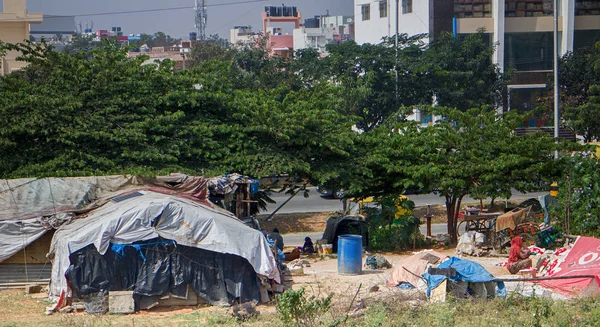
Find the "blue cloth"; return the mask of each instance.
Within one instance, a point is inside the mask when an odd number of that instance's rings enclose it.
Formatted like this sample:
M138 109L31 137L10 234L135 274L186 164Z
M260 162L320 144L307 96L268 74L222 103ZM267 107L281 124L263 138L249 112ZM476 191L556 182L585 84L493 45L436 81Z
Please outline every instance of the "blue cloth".
M415 287L411 284L407 282L406 282L399 284L397 287L397 288L402 289L414 289Z
M281 262L285 261L285 255L283 251L278 248L275 249L277 249L278 257L280 261ZM275 245L274 241L267 237L266 238L266 239L270 246L275 246Z
M495 277L484 268L484 267L477 263L469 260L465 260L455 257L451 257L451 258L441 263L437 268L453 268L457 271L455 277L449 278L451 282L455 283L459 281L470 282L474 283L494 281ZM443 275L431 275L425 272L422 276L427 282L427 296L430 296L430 291L440 285L447 277ZM498 282L497 285L496 296L504 297L506 294L505 286L503 282Z
M111 244L111 250L121 257L125 257L125 253L124 251L126 247L131 247L135 249L139 254L144 262L146 262L146 258L142 250L142 247L149 246L151 246L159 244L174 244L175 246L175 241L171 240L163 240L165 241L156 242L141 244Z

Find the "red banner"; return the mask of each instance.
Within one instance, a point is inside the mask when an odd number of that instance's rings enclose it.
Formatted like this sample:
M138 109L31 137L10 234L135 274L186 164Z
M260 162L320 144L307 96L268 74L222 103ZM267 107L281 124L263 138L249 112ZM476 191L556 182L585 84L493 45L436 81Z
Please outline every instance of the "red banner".
M572 248L565 258L563 262L561 262L549 272L548 277L571 276L575 276L592 275L596 278L580 278L540 281L539 284L544 287L566 296L580 296L597 295L600 291L599 287L600 283L600 239L589 237L579 237L574 244Z

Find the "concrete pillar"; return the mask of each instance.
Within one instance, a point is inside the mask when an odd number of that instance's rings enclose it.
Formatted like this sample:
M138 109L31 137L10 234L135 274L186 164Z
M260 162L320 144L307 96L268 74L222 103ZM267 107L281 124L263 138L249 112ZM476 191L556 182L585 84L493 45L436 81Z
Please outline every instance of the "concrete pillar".
M498 66L503 74L504 70L504 50L505 28L505 0L493 0L492 5L492 16L494 21L493 42L496 46L496 50L493 56L493 62L498 65Z
M574 36L575 10L575 1L569 0L560 0L560 14L562 17L562 36L560 40L560 54L563 55L568 52L573 52Z

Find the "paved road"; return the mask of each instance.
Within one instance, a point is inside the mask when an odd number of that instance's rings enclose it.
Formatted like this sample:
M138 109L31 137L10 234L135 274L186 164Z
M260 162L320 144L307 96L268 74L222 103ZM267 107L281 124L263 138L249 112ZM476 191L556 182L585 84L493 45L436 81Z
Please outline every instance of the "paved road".
M304 198L302 194L298 194L283 207L278 213L321 212L330 212L342 210L342 202L338 199L326 198L321 196L314 187L309 189L309 198ZM414 201L416 206L424 206L428 204L435 205L444 204L444 198L438 196L434 194L424 194L420 195L410 195L409 198ZM288 194L272 192L272 197L277 203L268 205L267 211L262 213L268 214L271 213L290 196ZM526 199L547 194L547 192L538 192L525 194L514 191L511 200ZM475 202L477 201L467 196L462 202Z
M323 232L311 232L309 233L303 233L283 234L282 237L283 237L285 246L302 246L304 243L304 238L308 236L312 239L313 243L317 243L315 241L321 239ZM432 235L443 234L447 233L447 224L432 224ZM424 236L426 232L426 225L420 225L420 231Z

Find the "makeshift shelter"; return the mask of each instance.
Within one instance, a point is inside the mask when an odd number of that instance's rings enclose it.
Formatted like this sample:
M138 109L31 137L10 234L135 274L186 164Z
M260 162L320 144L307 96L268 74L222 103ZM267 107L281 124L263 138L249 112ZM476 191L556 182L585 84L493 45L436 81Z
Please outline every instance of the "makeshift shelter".
M94 177L48 178L29 178L6 180L0 180L0 238L0 262L4 261L36 240L50 230L58 228L62 224L74 218L81 213L99 206L109 197L121 192L134 189L153 189L158 192L169 194L174 194L199 201L209 206L207 186L207 180L201 177L191 176L180 174L174 174L170 176L163 176L151 179L123 175Z
M363 217L359 216L334 216L328 218L326 222L326 227L322 237L318 242L320 244L332 244L332 251L337 254L337 243L339 235L361 235L362 237L363 247L368 246L368 229L367 224Z
M424 279L420 276L427 271L427 268L438 264L443 260L448 257L447 255L433 251L422 251L409 257L403 259L395 265L388 280L387 285L393 287L405 283L409 283L415 288L424 283Z
M160 295L166 292L181 295L189 286L208 301L220 305L229 304L236 300L258 300L259 275L280 282L279 271L270 248L263 234L246 226L233 215L209 203L207 180L201 177L175 174L151 179L127 176L1 180L0 185L0 205L4 210L0 212L0 263L37 240L50 239L42 236L55 229L51 245L47 244L41 262L46 261L46 251L52 262L50 293L52 297L76 296L120 290L130 290L139 295Z
M572 247L563 259L559 260L558 264L551 269L545 277L557 279L544 280L537 283L543 287L565 296L570 297L574 297L595 296L600 294L600 239L580 236L575 242ZM581 276L580 279L575 277Z
M101 207L89 212L85 217L64 225L56 231L49 254L54 258L50 289L50 295L59 296L71 289L77 297L98 292L133 290L135 294L148 296L159 295L169 292L175 294L184 292L188 285L209 302L218 305L232 304L236 300L245 301L258 300L260 284L256 274L263 275L280 283L279 273L271 249L262 233L249 227L234 217L190 200L149 191L139 191L114 198Z
M455 257L452 257L443 261L437 266L435 271L431 271L422 275L427 282L427 295L430 296L431 291L442 285L447 285L447 289L441 290L451 292L457 297L467 297L472 296L482 298L490 298L497 295L502 297L506 295L506 290L503 282L494 281L495 277L482 266L474 261L466 260ZM435 272L452 270L453 274L438 274Z

